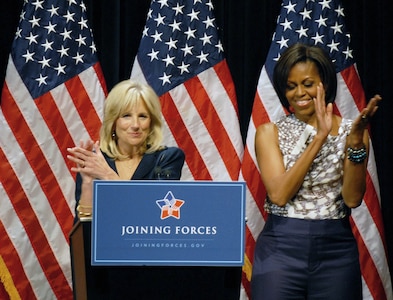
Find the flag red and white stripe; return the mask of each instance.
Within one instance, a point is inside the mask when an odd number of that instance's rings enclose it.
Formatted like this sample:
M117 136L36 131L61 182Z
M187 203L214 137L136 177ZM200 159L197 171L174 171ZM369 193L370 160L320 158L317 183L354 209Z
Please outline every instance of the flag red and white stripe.
M247 299L251 297L250 283L251 276L255 242L264 225L266 216L263 208L266 192L262 183L256 161L254 149L254 138L256 129L260 124L272 121L276 121L285 114L271 83L271 75L276 59L285 48L297 41L324 46L336 63L338 80L338 90L335 105L335 112L346 118L353 119L366 104L364 93L349 46L349 35L345 30L343 9L339 1L292 1L284 0L282 6L275 33L266 62L261 72L254 101L253 108L248 130L245 149L240 178L246 180L248 189L246 203L247 226L246 239L246 262L243 269L241 299ZM386 253L386 246L380 204L379 186L372 143L370 149L367 177L367 188L362 205L352 211L351 221L354 234L358 242L363 284L363 299L386 300L392 299L392 288ZM338 47L344 47L339 52Z
M238 179L243 151L243 143L241 138L236 97L234 86L226 61L223 55L223 49L218 37L211 1L193 1L174 1L170 3L159 1L152 1L139 49L132 70L131 78L149 83L160 97L165 126L165 135L164 140L166 144L180 147L185 151L186 159L182 174L182 180L206 180L229 181Z
M66 149L78 144L80 140L97 139L102 117L106 88L101 69L97 60L90 30L87 26L85 8L81 1L68 2L58 6L56 1L47 1L39 2L26 1L9 59L1 99L0 122L1 133L0 138L0 263L0 289L12 299L73 299L69 242L68 238L73 224L75 199L75 174L71 173ZM79 36L81 43L75 41Z

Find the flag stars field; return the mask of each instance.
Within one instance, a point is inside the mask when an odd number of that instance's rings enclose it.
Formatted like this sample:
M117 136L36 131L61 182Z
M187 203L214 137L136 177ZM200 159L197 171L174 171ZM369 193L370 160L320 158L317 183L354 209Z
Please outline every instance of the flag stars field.
M69 6L58 6L52 5L48 7L44 7L44 1L36 1L32 3L33 9L22 13L20 22L15 39L24 46L19 49L23 49L24 53L15 53L15 55L20 55L25 58L25 61L16 60L16 66L19 72L29 70L29 72L40 72L35 75L36 86L31 83L25 83L29 87L31 93L35 96L46 92L53 88L44 78L51 78L59 75L63 82L69 79L68 72L78 64L80 72L85 68L91 66L92 62L85 58L86 53L92 54L96 51L91 31L88 27L86 18L80 15L86 10L85 5L77 5L75 1L68 1ZM50 81L58 83L60 81ZM38 65L42 66L37 68Z
M88 27L85 7L82 0L59 1L53 0L32 0L24 2L8 62L1 98L0 125L2 132L0 136L0 186L0 260L0 273L10 275L2 278L2 284L12 290L11 299L72 299L72 277L69 244L69 236L73 223L75 211L75 175L70 170L71 164L67 161L65 148L78 144L80 140L97 139L103 111L103 106L107 92L101 68L97 58L92 32Z

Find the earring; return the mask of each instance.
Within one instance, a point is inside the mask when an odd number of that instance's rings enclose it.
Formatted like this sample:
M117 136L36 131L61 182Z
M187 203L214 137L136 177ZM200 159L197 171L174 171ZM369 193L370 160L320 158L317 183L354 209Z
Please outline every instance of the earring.
M116 139L116 134L114 130L111 135L113 141L114 140Z

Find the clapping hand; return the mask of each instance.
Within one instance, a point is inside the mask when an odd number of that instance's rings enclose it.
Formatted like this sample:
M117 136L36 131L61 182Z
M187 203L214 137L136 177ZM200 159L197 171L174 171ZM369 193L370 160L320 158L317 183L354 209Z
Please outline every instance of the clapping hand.
M352 125L352 129L350 135L350 144L353 145L358 145L362 143L363 139L363 134L368 125L368 120L374 115L378 108L378 104L382 99L380 95L375 95L375 96L371 98L367 105L360 113L357 118L353 121Z

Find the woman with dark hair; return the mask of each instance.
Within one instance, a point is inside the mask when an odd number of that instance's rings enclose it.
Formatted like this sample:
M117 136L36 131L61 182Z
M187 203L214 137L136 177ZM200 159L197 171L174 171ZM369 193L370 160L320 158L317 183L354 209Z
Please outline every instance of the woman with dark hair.
M292 67L298 63L308 61L314 63L317 68L321 81L324 85L325 95L325 100L326 104L334 102L337 90L337 77L335 67L330 58L320 47L308 47L303 44L295 44L287 50L275 67L273 75L273 83L277 94L283 106L288 110L291 107L286 96L287 80Z
M367 128L367 121L375 112L381 99L379 95L374 96L356 119L352 121L333 114L333 105L336 95L337 83L335 67L328 55L319 47L296 44L287 49L279 59L274 69L273 84L282 104L290 113L276 122L264 124L257 128L255 139L255 148L257 161L267 194L265 209L268 214L268 218L256 244L251 285L252 283L252 299L362 299L362 286L357 245L353 235L349 221L351 209L360 205L366 188L366 174L369 139Z

